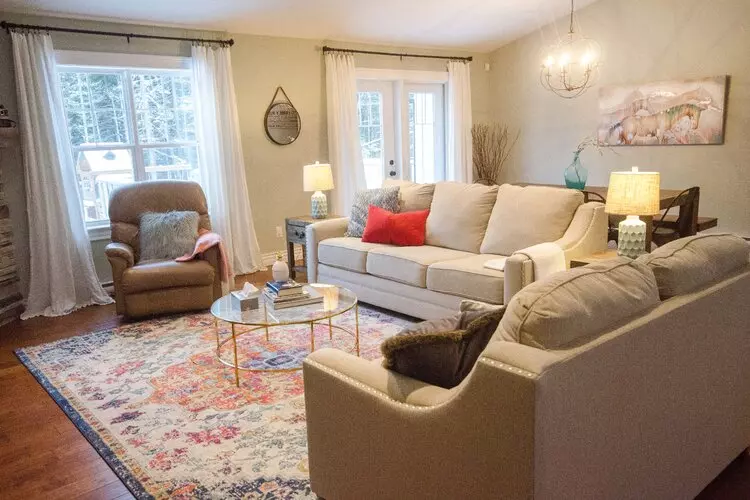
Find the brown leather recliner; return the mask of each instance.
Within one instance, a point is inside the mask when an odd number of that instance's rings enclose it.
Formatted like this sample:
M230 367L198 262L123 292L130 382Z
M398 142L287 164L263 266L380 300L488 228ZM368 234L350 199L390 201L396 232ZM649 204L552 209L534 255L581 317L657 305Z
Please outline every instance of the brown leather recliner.
M160 314L209 309L213 301L222 296L222 290L218 265L219 251L214 247L205 252L202 259L185 262L177 262L173 260L145 261L141 262L139 257L139 221L143 212L194 211L200 215L199 229L211 229L205 195L198 183L183 181L147 181L124 186L113 192L110 198L109 209L112 243L107 245L105 252L112 267L117 313L133 318Z

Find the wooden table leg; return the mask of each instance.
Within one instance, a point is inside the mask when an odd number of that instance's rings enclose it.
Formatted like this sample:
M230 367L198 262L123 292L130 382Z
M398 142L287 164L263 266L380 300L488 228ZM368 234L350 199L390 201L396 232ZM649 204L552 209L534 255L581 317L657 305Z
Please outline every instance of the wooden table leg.
M291 280L296 278L295 264L294 255L294 243L288 241L287 246L287 257Z

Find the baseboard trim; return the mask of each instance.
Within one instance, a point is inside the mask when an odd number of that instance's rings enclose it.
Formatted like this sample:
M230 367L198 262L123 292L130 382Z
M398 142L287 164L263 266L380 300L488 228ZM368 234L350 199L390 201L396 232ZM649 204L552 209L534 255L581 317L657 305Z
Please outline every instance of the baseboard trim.
M280 252L284 257L285 262L287 258L287 254L286 250L279 250L277 251L268 252L262 254L262 262L264 266L271 266L276 261L276 257ZM294 257L295 261L299 261L303 259L303 254L301 246L295 246L295 255Z

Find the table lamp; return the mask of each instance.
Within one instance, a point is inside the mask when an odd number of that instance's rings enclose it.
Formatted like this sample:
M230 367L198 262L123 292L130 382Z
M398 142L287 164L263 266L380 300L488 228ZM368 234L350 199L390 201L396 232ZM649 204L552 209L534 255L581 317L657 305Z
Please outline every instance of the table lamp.
M640 220L638 216L650 216L658 214L660 209L660 174L656 172L640 172L637 167L633 167L631 171L619 172L611 172L605 208L606 213L618 215L625 215L626 219L619 224L618 245L618 255L631 258L635 258L646 252L647 226L645 222Z
M316 161L315 164L305 165L303 172L303 188L305 192L315 192L311 197L311 214L313 218L320 219L326 218L328 214L327 200L326 196L322 191L330 190L334 188L332 172L330 164L322 164Z

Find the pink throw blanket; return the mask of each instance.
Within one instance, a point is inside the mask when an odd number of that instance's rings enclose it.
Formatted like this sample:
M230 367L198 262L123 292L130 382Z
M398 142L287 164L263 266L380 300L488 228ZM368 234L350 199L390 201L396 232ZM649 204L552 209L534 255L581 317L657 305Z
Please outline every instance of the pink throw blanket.
M192 253L174 259L179 262L184 262L192 260L199 256L212 247L217 246L219 253L218 266L222 282L228 283L231 278L231 264L227 258L225 248L221 236L217 233L202 229L196 242Z

